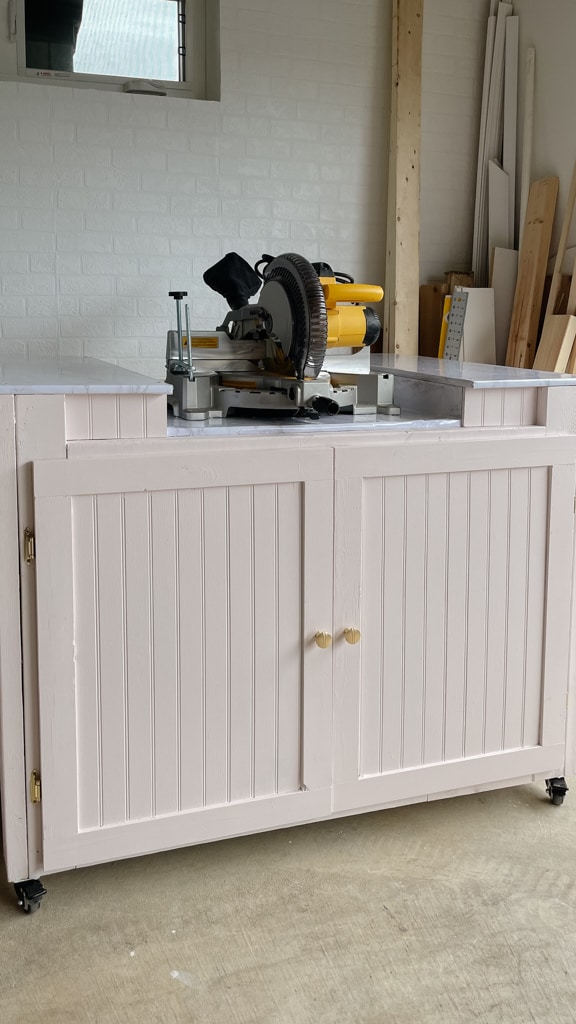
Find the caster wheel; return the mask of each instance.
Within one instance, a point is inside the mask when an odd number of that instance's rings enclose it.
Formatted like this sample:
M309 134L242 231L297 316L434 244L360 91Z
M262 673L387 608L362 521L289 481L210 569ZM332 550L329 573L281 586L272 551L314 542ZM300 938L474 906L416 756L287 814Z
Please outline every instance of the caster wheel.
M46 894L46 890L38 880L30 879L14 885L17 901L23 912L27 914L31 914L35 913L39 910L43 896Z
M564 778L560 777L546 780L546 792L554 806L559 806L563 804L565 796L568 791L568 787Z

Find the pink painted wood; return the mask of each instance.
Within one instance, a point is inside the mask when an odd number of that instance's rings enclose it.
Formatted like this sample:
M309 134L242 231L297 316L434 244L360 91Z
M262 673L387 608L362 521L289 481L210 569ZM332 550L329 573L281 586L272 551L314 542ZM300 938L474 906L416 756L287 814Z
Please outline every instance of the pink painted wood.
M251 485L253 457L221 453L207 465L204 457L191 456L168 467L161 456L146 460L146 493L142 488L142 465L138 457L123 463L122 489L113 459L36 465L37 564L45 871L81 864L98 837L99 861L150 850L137 839L143 820L162 821L157 849L251 830L272 827L271 802L286 802L287 821L330 813L331 650L320 650L312 640L317 629L332 629L332 459L330 451L290 452L280 467L272 451L258 459L259 484ZM213 834L215 807L222 823Z
M565 699L568 687L569 583L572 562L559 551L572 551L574 470L550 437L508 448L509 468L501 467L502 441L492 446L496 468L488 469L491 445L487 441L477 469L462 471L463 447L448 441L433 452L425 445L406 446L398 461L373 448L343 449L336 452L336 551L345 555L336 561L335 624L354 616L362 632L360 650L342 645L335 654L335 806L339 811L391 801L402 791L399 774L440 764L454 765L451 784L456 788L467 759L473 759L475 784L482 784L482 765L493 772L492 755L522 750L533 751L535 773L545 762L544 749L551 751L550 770L556 762L565 729ZM434 774L422 769L413 779L405 795L425 797Z

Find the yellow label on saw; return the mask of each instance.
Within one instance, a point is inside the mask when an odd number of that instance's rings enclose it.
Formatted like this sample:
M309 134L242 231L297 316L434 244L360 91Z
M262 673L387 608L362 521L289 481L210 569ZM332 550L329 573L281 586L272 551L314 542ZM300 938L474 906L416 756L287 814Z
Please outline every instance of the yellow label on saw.
M192 348L219 348L219 341L218 336L191 336ZM187 339L184 335L183 341L184 345L187 346Z

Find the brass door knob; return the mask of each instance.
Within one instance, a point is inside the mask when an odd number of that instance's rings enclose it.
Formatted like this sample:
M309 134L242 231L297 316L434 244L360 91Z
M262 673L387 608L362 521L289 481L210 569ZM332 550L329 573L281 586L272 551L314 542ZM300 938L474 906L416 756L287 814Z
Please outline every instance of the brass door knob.
M356 628L349 628L344 629L343 635L347 643L354 645L360 641L361 635L360 630Z
M331 645L332 641L332 636L327 632L319 631L315 633L314 639L318 647L325 649Z

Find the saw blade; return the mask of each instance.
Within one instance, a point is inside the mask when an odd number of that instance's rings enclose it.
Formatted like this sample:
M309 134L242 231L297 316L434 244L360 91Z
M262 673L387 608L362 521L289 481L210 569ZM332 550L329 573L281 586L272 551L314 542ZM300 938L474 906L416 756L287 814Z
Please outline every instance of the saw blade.
M272 260L263 271L264 284L258 302L272 317L273 329L279 340L285 355L289 360L298 379L309 377L316 378L322 368L327 347L328 321L324 293L317 274L311 264L302 256L292 253L285 253Z

